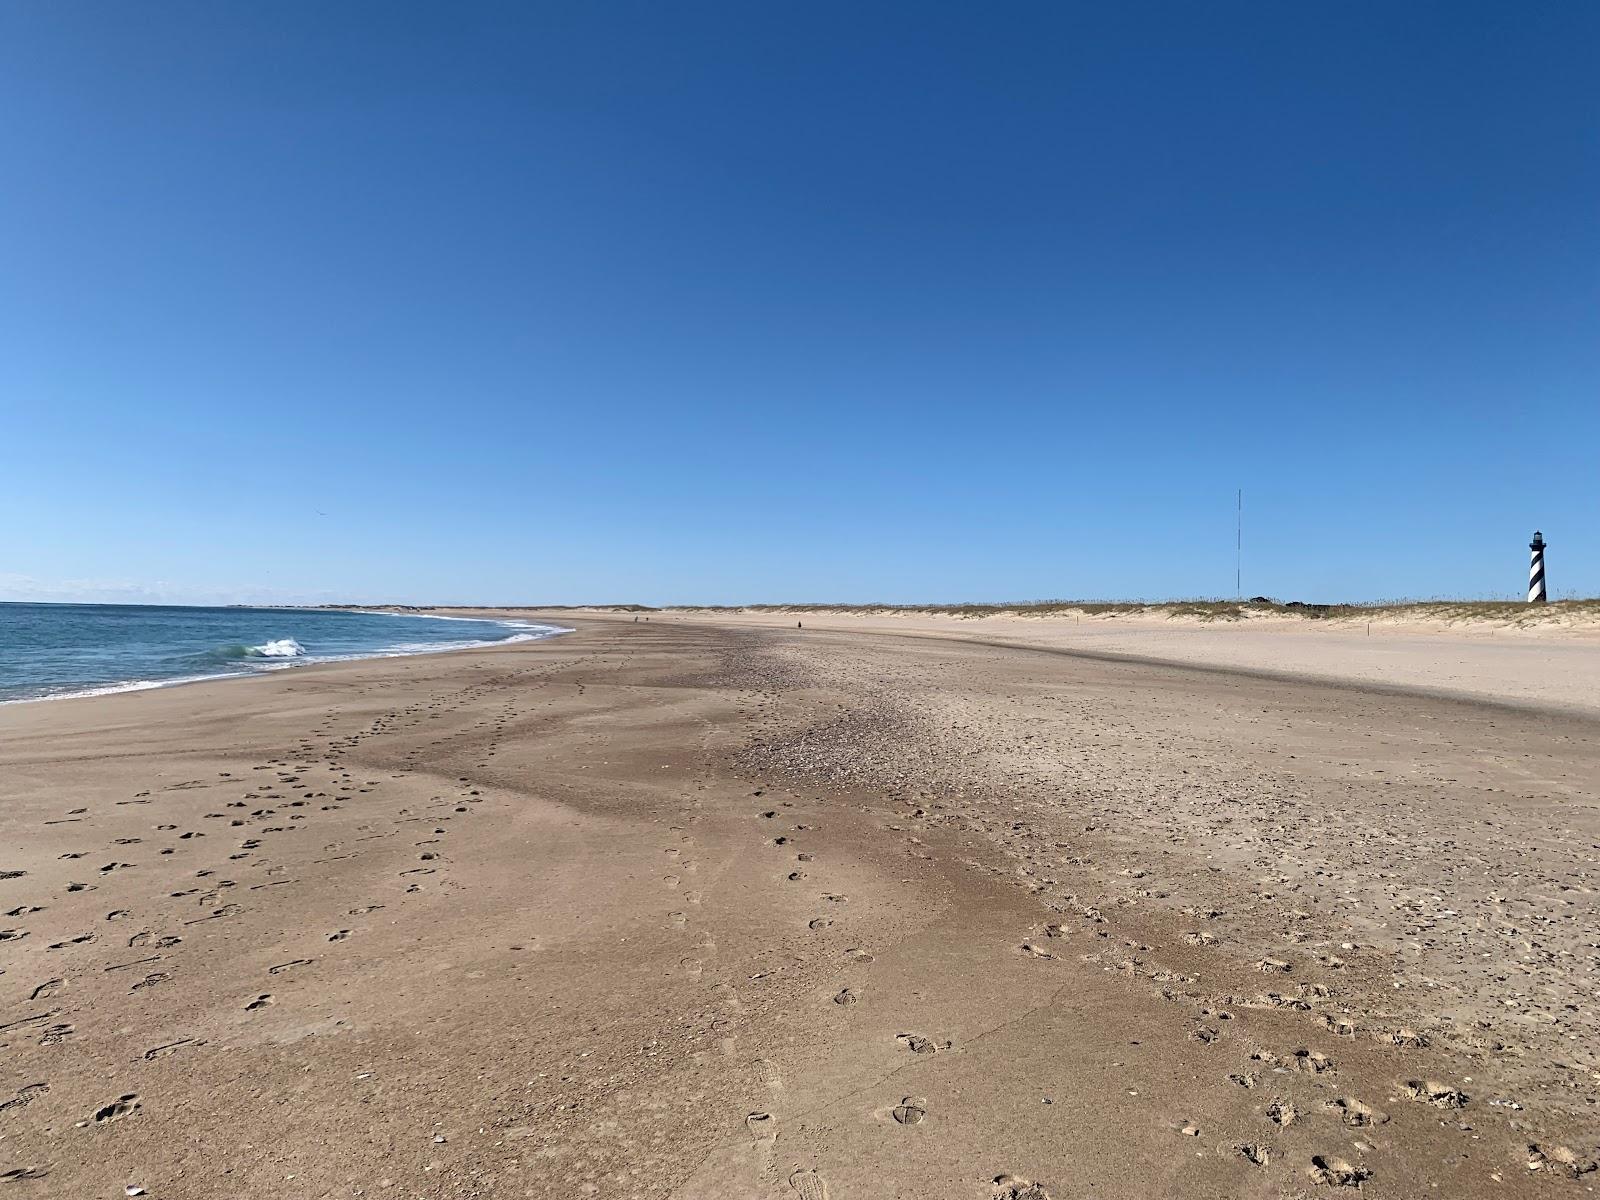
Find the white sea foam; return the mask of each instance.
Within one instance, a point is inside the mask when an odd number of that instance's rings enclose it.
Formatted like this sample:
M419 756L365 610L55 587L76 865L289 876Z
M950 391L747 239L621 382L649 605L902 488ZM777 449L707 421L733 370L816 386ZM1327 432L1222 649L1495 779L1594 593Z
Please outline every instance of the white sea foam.
M498 621L485 623L508 625L520 631L504 638L425 643L401 643L381 649L354 654L319 656L316 661L344 661L377 657L405 656L494 647L545 639L560 634L573 632L572 628L548 625L513 625L509 622ZM438 619L467 620L468 618L447 618Z
M381 609L369 611L371 615L388 615L393 617L492 624L513 628L540 631L541 636L556 633L574 632L571 628L535 622L524 618L502 618L466 616Z
M544 639L556 635L574 632L573 628L536 622L521 618L503 618L471 617L431 613L418 613L376 609L375 615L499 625L520 631L504 639L462 641L449 643L411 644L380 652L380 655L426 653L438 651L478 648Z
M0 701L0 705L22 704L48 700L60 700L104 696L164 688L177 685L212 681L222 679L246 677L256 672L236 671L208 674L191 675L159 680L133 680L79 689L47 693L43 695L11 697ZM279 666L287 666L291 664L285 663Z
M261 645L248 648L247 654L251 657L270 658L288 658L301 657L306 654L304 647L293 638L288 638L270 640Z

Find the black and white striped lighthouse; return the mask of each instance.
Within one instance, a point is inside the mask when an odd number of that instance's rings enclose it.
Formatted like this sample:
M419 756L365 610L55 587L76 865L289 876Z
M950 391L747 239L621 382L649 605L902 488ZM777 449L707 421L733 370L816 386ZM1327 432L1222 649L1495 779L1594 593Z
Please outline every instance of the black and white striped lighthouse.
M1531 555L1528 591L1527 599L1529 603L1542 603L1547 601L1547 592L1545 578L1544 555L1546 544L1539 531L1535 531L1530 546Z

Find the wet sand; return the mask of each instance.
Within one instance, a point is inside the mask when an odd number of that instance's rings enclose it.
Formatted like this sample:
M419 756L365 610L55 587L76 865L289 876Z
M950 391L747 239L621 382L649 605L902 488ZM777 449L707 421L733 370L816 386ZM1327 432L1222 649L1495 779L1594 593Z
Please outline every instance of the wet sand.
M1600 1135L1597 723L1582 669L1521 686L1454 645L1426 678L1396 668L1371 679L1303 669L1309 643L1288 641L1268 672L1246 651L1188 660L1155 641L1078 651L963 631L562 615L574 635L497 649L299 669L256 679L0 709L1 872L0 1179L13 1195L196 1197L1044 1197L1512 1196L1591 1193Z

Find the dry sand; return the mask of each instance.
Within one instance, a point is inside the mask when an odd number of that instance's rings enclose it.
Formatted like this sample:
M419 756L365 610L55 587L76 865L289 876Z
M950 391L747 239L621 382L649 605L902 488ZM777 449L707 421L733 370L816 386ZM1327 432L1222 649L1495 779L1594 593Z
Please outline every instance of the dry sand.
M1578 640L1521 642L1531 655L1469 637L1245 630L1070 632L889 618L622 617L563 614L578 632L548 643L291 670L260 679L0 708L1 993L0 1192L18 1196L277 1197L1041 1197L1518 1196L1592 1193L1600 1141L1597 691L1594 649Z

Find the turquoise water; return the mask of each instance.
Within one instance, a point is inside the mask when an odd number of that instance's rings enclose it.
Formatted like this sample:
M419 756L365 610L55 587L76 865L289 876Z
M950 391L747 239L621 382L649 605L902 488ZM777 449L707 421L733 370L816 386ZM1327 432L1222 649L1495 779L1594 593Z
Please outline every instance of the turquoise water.
M309 663L437 651L543 638L566 631L559 627L515 620L496 621L297 609L217 608L158 606L0 603L0 702L139 689L200 679L259 673Z

